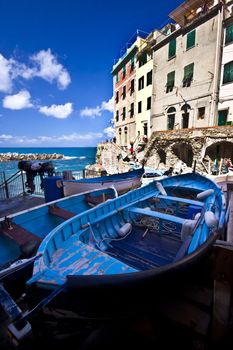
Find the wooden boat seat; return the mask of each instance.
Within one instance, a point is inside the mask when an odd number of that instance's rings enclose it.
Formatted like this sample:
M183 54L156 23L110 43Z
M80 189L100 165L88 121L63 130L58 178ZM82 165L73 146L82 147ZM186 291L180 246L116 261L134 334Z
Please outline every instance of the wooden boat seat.
M173 222L179 224L183 225L183 224L186 220L186 219L172 215L164 213L154 211L146 209L136 207L132 207L127 210L132 213L139 214L147 216Z
M203 207L204 205L204 203L200 201L184 198L171 196L167 196L159 195L155 198L164 199L169 201L173 201L186 204L190 205Z
M55 206L49 206L49 213L53 215L57 216L65 220L67 220L75 216L76 214L74 213L59 207Z
M42 241L42 238L40 238L29 231L18 225L12 223L9 229L5 224L2 229L3 234L4 234L13 240L21 247L26 245L30 242L31 244L32 242L39 243Z

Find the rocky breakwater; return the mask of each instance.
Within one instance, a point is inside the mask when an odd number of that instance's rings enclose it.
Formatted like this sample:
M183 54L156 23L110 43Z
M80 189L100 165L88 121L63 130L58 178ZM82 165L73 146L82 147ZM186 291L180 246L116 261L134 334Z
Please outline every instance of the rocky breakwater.
M24 160L28 161L43 160L52 160L63 159L65 155L61 154L57 154L55 153L51 154L41 153L43 154L37 153L28 153L26 154L22 153L9 152L5 153L0 153L0 162L16 161L20 161Z

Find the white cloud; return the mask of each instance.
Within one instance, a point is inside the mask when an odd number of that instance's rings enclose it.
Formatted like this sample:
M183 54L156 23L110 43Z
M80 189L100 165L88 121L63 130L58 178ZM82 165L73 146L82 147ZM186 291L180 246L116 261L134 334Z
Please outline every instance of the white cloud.
M10 92L12 87L11 76L10 71L11 73L11 63L0 54L0 91L3 92Z
M70 84L71 80L70 76L67 70L58 62L56 57L52 54L50 49L46 50L48 51L42 50L36 54L30 57L31 61L37 66L33 69L25 71L24 78L28 73L28 77L40 77L51 83L55 80L59 86L57 87L63 90Z
M101 107L102 110L107 110L112 113L113 113L114 109L114 97L112 97L109 101L105 102L107 101L103 101Z
M54 104L49 107L47 106L42 106L39 108L39 112L46 115L47 116L51 116L60 119L65 119L71 114L73 110L73 106L72 103L69 102L63 105L56 105Z
M94 118L96 116L101 116L101 110L99 106L95 107L97 108L90 108L86 107L82 110L80 111L80 115L84 117L92 117Z
M91 132L87 132L89 133L83 134L74 133L65 135L57 136L40 136L29 138L31 137L25 136L18 136L6 135L4 134L0 135L0 142L1 144L5 143L25 145L37 145L46 144L50 145L59 144L65 144L67 145L72 144L76 144L77 142L87 144L94 144L97 140L102 138L103 137L103 133L99 132L95 133Z
M30 97L30 93L26 90L21 90L18 94L5 96L3 100L3 107L6 108L14 110L19 110L21 109L33 107L33 106L30 101L31 95Z
M0 54L0 91L5 92L11 92L13 80L17 79L18 77L22 77L27 80L32 78L39 77L49 82L50 83L57 82L58 88L62 90L66 89L71 82L71 79L68 71L63 65L59 63L56 56L49 50L42 50L29 57L30 61L30 65L27 65L16 60L12 58L8 60Z
M14 138L13 137L12 135L1 134L3 135L0 135L0 142L3 142L8 141Z
M113 113L114 108L113 105L113 96L108 102L104 101L101 103L101 107L99 106L92 108L86 107L80 111L80 115L84 117L90 117L94 118L97 116L101 116L103 111L106 110L112 113Z
M106 134L108 138L113 138L115 135L115 129L111 126L109 127L108 127L104 129L104 133Z

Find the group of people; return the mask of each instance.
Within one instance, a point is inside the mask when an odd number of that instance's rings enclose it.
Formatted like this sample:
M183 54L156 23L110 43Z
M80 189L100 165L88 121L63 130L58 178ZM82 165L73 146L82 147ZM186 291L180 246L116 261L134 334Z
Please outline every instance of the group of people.
M224 173L225 173L225 174L229 172L232 167L231 159L227 158L229 159L226 159L223 163L222 161L221 170L220 168L220 164L218 160L219 159L215 159L215 160L212 167L212 175L217 175L220 173L218 172Z

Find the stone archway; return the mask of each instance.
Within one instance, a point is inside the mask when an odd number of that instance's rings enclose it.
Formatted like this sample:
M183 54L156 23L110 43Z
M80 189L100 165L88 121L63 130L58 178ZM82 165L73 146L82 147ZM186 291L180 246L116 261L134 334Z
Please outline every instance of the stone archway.
M191 145L187 143L177 143L172 146L172 151L177 158L183 162L189 167L192 167L193 159L193 150Z
M218 160L226 158L226 159L229 158L233 161L233 142L225 141L219 141L221 142L216 142L212 144L206 148L205 156L208 156L213 162L216 158Z

